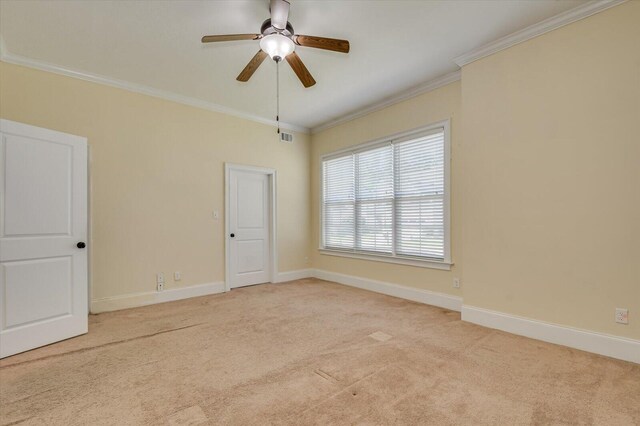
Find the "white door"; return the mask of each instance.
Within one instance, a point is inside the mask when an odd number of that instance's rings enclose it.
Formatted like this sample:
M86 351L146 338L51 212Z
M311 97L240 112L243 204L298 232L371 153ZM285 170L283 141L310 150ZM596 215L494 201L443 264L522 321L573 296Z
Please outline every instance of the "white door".
M87 139L4 120L0 120L1 149L0 157L0 357L4 357L85 333L88 329L87 276L87 251L85 247L87 234Z
M229 284L231 288L263 283L270 281L270 195L269 174L256 171L250 171L230 169L228 176L229 194L227 212L229 216L227 242L229 249Z

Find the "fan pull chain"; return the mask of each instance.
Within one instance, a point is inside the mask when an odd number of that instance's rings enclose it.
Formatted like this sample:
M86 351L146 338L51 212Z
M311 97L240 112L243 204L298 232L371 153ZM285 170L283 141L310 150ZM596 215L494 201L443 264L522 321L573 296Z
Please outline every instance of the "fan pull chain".
M277 61L276 64L277 69L276 78L277 82L276 83L276 87L277 91L276 95L277 105L277 113L276 117L277 125L277 134L280 134L279 110L280 105L279 102L279 62L281 61Z

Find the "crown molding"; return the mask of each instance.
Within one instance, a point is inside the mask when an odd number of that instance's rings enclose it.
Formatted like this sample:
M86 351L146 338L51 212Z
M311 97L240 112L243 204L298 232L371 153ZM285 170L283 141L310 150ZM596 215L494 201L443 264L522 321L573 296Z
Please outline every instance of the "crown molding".
M278 125L275 121L226 107L207 101L122 80L75 70L13 54L8 51L0 34L0 61L63 75L163 99L260 123L272 126ZM453 62L460 67L523 42L623 3L628 0L591 0L583 5L567 11L489 43L455 58ZM314 134L358 118L441 87L461 79L461 71L457 70L431 80L425 83L343 116L323 123L310 129L306 127L280 122L281 128L292 131L308 134Z
M559 14L494 41L455 58L454 62L461 67L475 61L536 37L551 31L598 13L610 8L626 2L628 0L592 0L582 5Z
M276 127L276 121L246 113L210 102L139 84L90 73L82 72L10 53L7 49L4 40L0 37L0 61L66 76L146 95L186 105L232 116ZM288 123L280 122L280 128L288 130L307 134L311 131L308 128Z
M431 80L390 97L384 99L365 108L356 110L339 118L321 124L312 128L310 133L315 134L335 126L351 121L401 102L431 91L460 80L462 75L459 69Z

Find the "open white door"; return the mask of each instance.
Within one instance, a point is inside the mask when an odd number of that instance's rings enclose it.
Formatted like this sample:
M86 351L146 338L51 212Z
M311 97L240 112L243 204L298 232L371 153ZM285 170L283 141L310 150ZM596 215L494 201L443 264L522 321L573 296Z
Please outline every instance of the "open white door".
M272 184L275 175L273 171L240 166L227 166L227 205L226 209L227 219L227 266L228 270L227 279L228 286L232 288L268 282L271 280L272 259L271 246L272 236L270 230L271 226Z
M4 357L85 333L88 329L87 272L87 142L84 138L0 119L1 150L0 156L0 357Z

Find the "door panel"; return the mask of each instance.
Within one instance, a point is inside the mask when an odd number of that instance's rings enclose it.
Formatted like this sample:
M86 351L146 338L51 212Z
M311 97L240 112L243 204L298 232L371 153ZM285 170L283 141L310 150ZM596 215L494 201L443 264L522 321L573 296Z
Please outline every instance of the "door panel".
M12 302L6 306L6 329L27 324L35 321L49 319L70 314L72 309L71 296L72 290L71 285L72 279L71 256L13 262L6 262L2 264L5 280L5 292L7 300ZM23 308L28 306L28 310ZM29 289L28 293L25 289Z
M248 229L253 228L262 229L265 225L265 213L264 209L265 199L264 194L266 186L263 176L240 176L237 182L238 187L237 190L237 225L238 229Z
M70 234L71 167L72 147L63 144L49 143L14 135L6 135L5 147L6 163L4 236ZM48 214L41 214L44 210Z
M229 253L230 257L229 262L230 271L229 275L230 287L237 287L267 282L270 280L270 234L269 230L270 214L270 208L269 175L262 172L243 171L231 169L229 173L229 232L235 236L227 235L227 242L230 248Z
M265 270L264 257L264 244L263 240L246 240L242 241L237 241L237 253L239 253L238 262L238 268L237 272L241 274L252 272L259 272Z
M87 139L0 119L1 154L0 161L0 253L0 358L87 332L87 251L76 246L79 241L87 242Z

